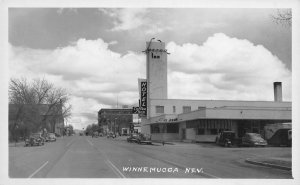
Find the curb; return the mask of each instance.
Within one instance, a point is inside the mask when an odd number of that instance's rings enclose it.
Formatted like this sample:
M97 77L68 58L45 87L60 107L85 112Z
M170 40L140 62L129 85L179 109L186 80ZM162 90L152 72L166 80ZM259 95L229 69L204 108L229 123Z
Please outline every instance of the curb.
M245 162L256 165L259 165L269 167L283 170L290 171L291 171L291 167L282 166L269 163L262 162L256 161L250 159L246 159Z

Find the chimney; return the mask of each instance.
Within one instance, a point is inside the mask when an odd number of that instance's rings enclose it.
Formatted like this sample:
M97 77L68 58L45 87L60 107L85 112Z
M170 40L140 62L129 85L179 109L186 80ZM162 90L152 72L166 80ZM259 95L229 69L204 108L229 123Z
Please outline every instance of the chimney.
M282 83L280 82L275 82L273 83L274 85L274 101L277 102L282 102Z

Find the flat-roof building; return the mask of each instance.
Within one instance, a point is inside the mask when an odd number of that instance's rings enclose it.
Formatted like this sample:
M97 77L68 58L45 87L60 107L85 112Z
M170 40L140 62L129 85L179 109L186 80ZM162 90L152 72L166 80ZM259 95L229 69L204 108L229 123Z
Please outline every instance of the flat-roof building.
M282 91L281 82L274 82L274 101L245 101L223 100L195 100L173 99L168 99L167 94L167 57L168 53L163 42L153 42L151 41L146 43L146 72L147 79L143 80L139 79L140 103L140 108L142 102L146 107L146 113L142 116L141 132L151 134L153 140L179 140L202 141L214 141L217 134L223 130L231 130L235 131L237 136L241 136L247 132L252 132L259 133L264 137L264 125L269 124L291 122L292 107L290 102L286 102L282 101ZM146 91L144 92L140 85L146 81Z

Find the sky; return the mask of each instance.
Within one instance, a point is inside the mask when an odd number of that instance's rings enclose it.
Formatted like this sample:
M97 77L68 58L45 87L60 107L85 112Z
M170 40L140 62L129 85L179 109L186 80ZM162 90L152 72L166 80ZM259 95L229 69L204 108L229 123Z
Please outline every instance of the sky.
M67 122L77 129L81 129L92 123L97 123L97 112L102 108L114 108L124 105L135 105L138 101L138 78L146 78L146 58L143 52L147 41L154 37L165 42L169 53L168 58L168 97L172 99L242 100L257 101L274 101L273 82L280 80L283 84L283 101L291 101L292 93L292 29L288 26L277 24L272 20L271 16L277 14L278 9L246 9L172 8L64 8L9 8L8 14L9 54L9 77L44 78L58 86L66 89L71 97L72 111L72 118Z

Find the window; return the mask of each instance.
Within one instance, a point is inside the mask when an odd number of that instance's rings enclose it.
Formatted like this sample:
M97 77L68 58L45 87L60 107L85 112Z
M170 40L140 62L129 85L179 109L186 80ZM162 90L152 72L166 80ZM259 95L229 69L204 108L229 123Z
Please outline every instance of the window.
M210 134L213 135L217 135L218 133L218 129L210 129Z
M186 113L191 112L191 106L183 106L183 113Z
M156 106L156 113L164 113L164 106Z
M179 133L179 128L178 124L167 124L167 133Z
M205 129L201 128L198 128L197 134L200 135L204 135L205 133Z
M160 133L160 130L158 125L151 125L151 133Z
M173 113L176 113L176 106L173 106Z
M159 59L161 57L158 55L154 55L152 52L151 54L152 58L157 59L155 58Z

